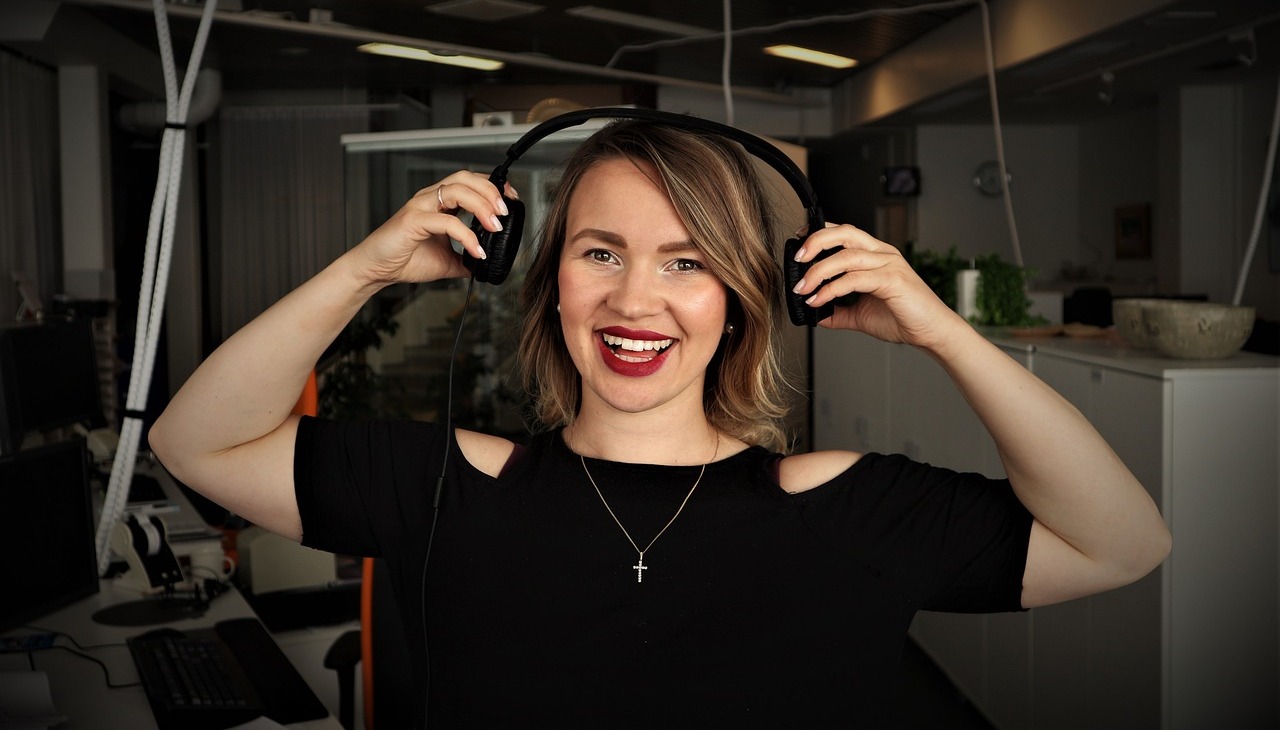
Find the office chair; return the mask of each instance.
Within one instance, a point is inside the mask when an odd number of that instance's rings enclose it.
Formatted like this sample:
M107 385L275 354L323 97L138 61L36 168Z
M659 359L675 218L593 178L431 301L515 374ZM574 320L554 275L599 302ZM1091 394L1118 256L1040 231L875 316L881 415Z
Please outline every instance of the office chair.
M339 687L338 720L345 730L354 730L355 670L357 664L362 664L361 681L364 707L363 718L365 730L412 727L415 714L420 706L420 700L414 698L410 660L401 623L399 609L391 589L388 571L383 560L365 557L362 568L361 605L361 629L345 632L334 641L324 659L324 667L337 671Z

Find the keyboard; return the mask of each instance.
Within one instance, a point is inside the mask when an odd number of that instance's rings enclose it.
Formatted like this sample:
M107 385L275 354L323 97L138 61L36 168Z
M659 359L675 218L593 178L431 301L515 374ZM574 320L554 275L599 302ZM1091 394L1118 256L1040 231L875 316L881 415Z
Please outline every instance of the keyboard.
M258 620L250 618L221 621L212 628L181 632L171 629L158 629L127 639L128 647L160 730L218 730L238 725L264 715L282 724L325 718L329 713Z

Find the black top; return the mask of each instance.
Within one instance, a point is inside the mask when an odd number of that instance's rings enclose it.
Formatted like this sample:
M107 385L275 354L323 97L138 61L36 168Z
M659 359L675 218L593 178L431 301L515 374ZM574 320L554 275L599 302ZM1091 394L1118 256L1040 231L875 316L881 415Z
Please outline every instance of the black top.
M1031 520L1006 483L919 464L902 457L870 454L827 484L794 496L781 490L775 478L778 455L756 447L711 464L682 514L645 555L644 582L637 583L637 554L610 516L559 431L533 437L496 479L478 471L452 446L425 586L423 572L432 500L445 446L442 428L424 423L341 424L306 418L299 427L295 472L305 545L340 553L383 556L391 570L419 683L424 675L422 596L426 592L432 728L554 720L563 726L814 726L878 727L893 696L894 674L908 627L917 609L972 612L1018 610ZM634 541L643 548L672 516L701 469L586 460L593 477Z

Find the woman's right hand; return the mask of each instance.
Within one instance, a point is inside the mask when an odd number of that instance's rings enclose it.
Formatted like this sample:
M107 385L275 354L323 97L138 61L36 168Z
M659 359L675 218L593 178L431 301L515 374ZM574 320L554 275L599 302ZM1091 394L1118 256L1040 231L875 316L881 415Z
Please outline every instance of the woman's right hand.
M487 231L496 232L503 229L497 217L508 213L500 192L484 175L467 171L459 171L419 191L394 215L365 238L351 253L360 257L358 272L368 285L379 287L398 282L424 282L470 276L460 256L452 247L450 239L457 240L471 256L482 259L486 257L475 234L457 216L463 209L473 214ZM508 185L507 196L516 197L515 191Z

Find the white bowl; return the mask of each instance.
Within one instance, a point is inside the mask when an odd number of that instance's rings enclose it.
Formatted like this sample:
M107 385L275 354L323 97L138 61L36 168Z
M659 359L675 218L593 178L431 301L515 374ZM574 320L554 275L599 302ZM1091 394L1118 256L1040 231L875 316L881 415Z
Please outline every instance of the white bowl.
M1218 359L1230 356L1241 348L1251 334L1255 319L1255 309L1251 307L1198 302L1174 301L1159 301L1141 306L1146 335L1157 350L1166 356L1185 359Z

